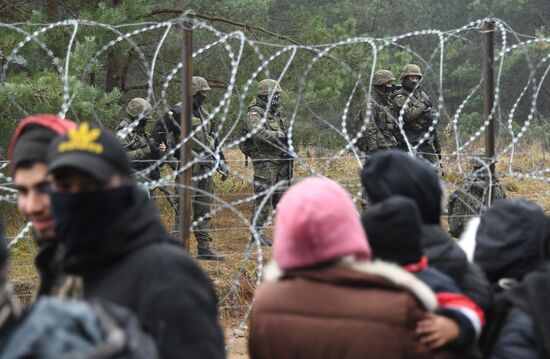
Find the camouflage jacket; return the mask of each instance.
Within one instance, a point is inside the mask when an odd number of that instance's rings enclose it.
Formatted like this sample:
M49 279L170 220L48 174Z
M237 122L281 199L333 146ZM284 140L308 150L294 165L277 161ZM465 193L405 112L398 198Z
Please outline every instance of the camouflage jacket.
M136 127L125 137L126 138L119 140L126 151L131 161L134 161L134 168L142 168L147 166L140 164L145 160L149 160L153 158L158 158L158 153L153 153L150 147L154 147L152 138L146 133L144 128ZM117 129L117 133L130 124L126 121L122 121Z
M202 154L207 157L211 156L212 152L216 149L215 143L215 139L213 135L213 131L215 127L214 119L208 120L209 114L202 106L192 112L192 126L191 131L193 132L197 131L194 136L193 137L193 143L192 148L195 153ZM197 130L201 125L202 126L198 131Z
M265 159L277 162L282 159L287 155L285 139L278 136L281 130L286 138L287 132L286 120L281 111L273 112L266 112L266 105L261 102L257 97L249 104L246 122L246 128L249 133L255 133L252 137L254 145L250 155L252 159Z
M432 107L428 107L425 102L429 101L429 97L425 92L420 89L417 89L412 93L403 88L402 88L390 96L390 105L397 119L401 111L405 105L405 108L403 116L404 130L409 142L416 145L423 137L429 128L432 122L432 117L436 114Z
M143 170L152 165L152 161L158 160L161 156L157 150L153 140L150 135L146 132L144 128L139 127L135 127L124 139L120 139L120 142L127 152L128 156L132 163L134 170L139 171ZM159 167L156 167L147 174L145 178L138 178L141 180L156 180L160 178L160 172ZM117 129L117 133L130 124L126 121L122 121Z
M480 216L485 209L485 203L489 194L487 185L482 178L467 179L450 195L448 205L448 216L449 232L453 237L458 238L465 229L465 224L473 217ZM495 191L494 196L495 200L507 198L506 192L501 183L497 180L494 184L493 190Z
M361 151L368 153L381 149L395 148L398 143L397 139L399 131L396 121L388 107L388 102L386 97L376 91L372 91L371 106L371 116L366 126L366 129L362 137L358 138L357 145ZM359 112L354 131L357 133L366 121L367 103L364 103Z

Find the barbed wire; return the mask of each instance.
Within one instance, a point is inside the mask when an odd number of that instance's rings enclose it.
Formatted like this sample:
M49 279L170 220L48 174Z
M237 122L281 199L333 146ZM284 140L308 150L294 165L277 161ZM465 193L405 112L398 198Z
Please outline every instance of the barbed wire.
M449 124L445 147L433 165L441 175L447 191L472 197L467 188L460 186L487 177L490 184L506 185L506 181L514 180L541 185L539 195L546 199L550 192L550 157L545 149L534 155L526 135L535 122L545 124L550 134L549 113L540 113L541 92L550 70L550 52L532 58L527 50L540 45L549 52L550 38L536 37L518 33L501 19L481 19L452 30L426 29L388 37L352 37L331 43L306 45L272 43L249 38L240 30L224 32L207 22L195 19L192 31L202 40L192 54L194 62L211 54L228 66L225 90L209 107L213 110L187 136L172 144L160 158L134 161L140 169L135 176L140 186L153 190L158 187L172 189L161 195L153 191L152 198L158 205L168 222L176 222L175 209L164 207L163 201L176 199L183 190L190 189L196 196L197 204L212 205L209 213L192 220L191 230L197 229L202 222L213 220L210 228L200 229L215 236L214 247L225 241L218 251L229 259L225 262L205 265L205 269L227 267L232 274L229 288L221 297L220 306L233 312L243 328L251 306L242 303L242 281L248 281L257 287L270 248L260 246L261 232L272 232L274 209L262 229L256 227L261 208L270 205L270 197L285 187L284 180L258 191L263 182L254 177L253 168L261 161L273 161L272 157L254 157L250 167L244 167L244 157L237 149L247 140L257 138L269 122L267 110L255 126L244 133L240 131L247 121L248 101L255 97L254 87L262 78L273 78L295 95L288 108L282 107L288 123L287 146L271 139L264 141L287 157L279 161L294 161L294 182L311 175L331 178L347 189L357 204L365 204L358 172L368 156L357 144L365 135L373 113L371 104L373 79L381 54L397 50L406 52L430 74L436 75L432 97L436 100L435 115L419 140L413 143L406 134L405 109L413 100L410 95L396 115L398 129L411 156L423 156L421 148L444 123ZM113 25L86 20L67 20L51 24L39 23L0 24L1 28L23 36L4 59L0 76L2 86L11 83L10 71L32 43L43 51L61 80L62 104L50 111L64 117L72 110L81 87L71 85L74 77L83 83L93 70L95 63L117 46L126 45L138 58L148 82L142 96L151 103L155 111L165 113L171 108L172 86L184 63L163 63L161 53L176 42L182 18L175 18L168 21ZM454 111L449 105L445 76L452 71L445 55L451 41L478 42L483 23L489 20L495 24L498 48L495 58L495 96L488 119L480 120L472 133L461 128L483 85L482 77L463 91ZM349 91L341 94L343 108L335 108L328 115L307 102L317 68L325 59L335 65L350 84ZM111 34L77 74L72 66L77 46L89 28ZM508 109L502 105L508 84L503 81L508 58L519 55L526 61L528 70L525 78L517 78L513 86L521 89L515 98L506 100L513 105ZM302 143L299 133L305 114L323 126L318 126L319 137L329 134L338 139L338 148L325 148L317 143ZM499 138L500 144L493 159L480 155L480 140L489 122L498 120L505 132ZM13 186L7 158L0 161L0 204L16 201L17 190ZM160 168L166 164L173 165L175 156L187 142L200 149L200 155L172 170ZM58 28L69 29L64 59L54 53L48 34ZM480 214L486 207L483 199L489 194L485 189L481 196L473 198L475 206L466 203L472 215L444 213L446 218L466 218ZM8 238L11 249L23 240L30 240L32 225L28 222ZM435 39L436 44L430 53L421 54L408 44L409 39ZM364 62L359 68L349 62L345 55L347 49L365 46ZM4 89L8 99L23 117L32 112L19 101L16 94ZM117 134L124 141L147 114L141 113ZM198 166L203 170L193 173L191 186L187 188L178 183L179 175ZM214 179L218 188L212 194L197 185L203 179ZM213 146L196 139L210 127L217 144ZM358 124L355 108L364 103L366 107L365 121ZM506 167L491 178L489 165L506 162ZM219 181L216 174L225 163L229 177L226 182ZM147 37L153 45L147 49L141 44L140 37ZM482 166L477 170L465 165L471 160ZM307 54L308 61L302 62L303 54ZM152 176L158 169L160 176ZM37 60L29 57L27 63ZM74 118L79 122L88 119Z

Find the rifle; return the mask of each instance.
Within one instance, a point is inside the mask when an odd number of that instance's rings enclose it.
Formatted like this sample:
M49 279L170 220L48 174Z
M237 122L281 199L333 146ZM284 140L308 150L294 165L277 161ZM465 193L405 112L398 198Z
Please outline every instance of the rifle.
M217 168L216 171L221 174L222 178L222 182L226 180L228 176L228 172L226 167L225 164L225 157L220 151L220 163ZM195 158L199 158L199 163L210 163L214 162L213 157L212 159L210 155L208 159L205 155L200 154L194 150L192 150L192 156ZM211 168L214 166L208 166Z
M176 204L175 205L171 199L170 200L171 195L168 190L164 187L163 186L159 186L155 188L158 188L166 197L166 198L177 215L179 215L179 210Z
M294 156L290 154L288 142L289 142L288 136L285 135L283 142L284 145L286 150L283 153L283 159L286 160L287 168L287 172L286 170L287 175L285 179L290 183L293 176L293 172ZM284 167L279 171L278 176L279 178L279 176L284 168L286 167Z

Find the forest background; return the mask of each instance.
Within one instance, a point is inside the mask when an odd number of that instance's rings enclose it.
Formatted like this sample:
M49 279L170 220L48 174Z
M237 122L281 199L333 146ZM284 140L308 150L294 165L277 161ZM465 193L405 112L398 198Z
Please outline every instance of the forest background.
M424 29L450 30L460 28L471 21L487 17L501 18L515 33L508 34L510 40L515 36L547 38L549 34L550 4L547 0L416 0L371 0L246 0L158 1L126 0L88 1L64 0L1 0L0 5L0 23L30 23L23 28L35 32L37 25L69 19L85 19L114 25L168 20L180 16L183 10L193 8L205 20L220 31L243 31L247 37L258 42L282 45L302 44L307 45L327 44L357 36L384 38ZM68 119L95 120L113 128L125 117L124 106L133 97L146 97L149 75L142 61L128 42L119 43L90 63L92 56L117 35L94 26L80 26L71 54L70 85L75 97L67 114ZM24 115L20 107L31 113L57 113L62 106L63 84L55 66L36 44L28 43L9 64L0 89L0 157L5 158L10 133ZM342 110L355 83L341 63L324 59L315 63L306 81L293 135L294 143L336 148L346 143L338 132L327 130L341 122ZM445 43L443 82L444 111L439 127L445 132L450 119L462 102L481 79L481 37L478 33L450 39ZM392 47L377 54L376 69L388 68L398 75L403 65L409 62L419 63L425 72L425 88L435 99L439 72L438 40L436 36L411 36L400 41L401 47ZM534 61L541 60L548 52L549 42L542 42L513 52L505 58L500 85L500 112L510 111L529 76L526 54ZM214 89L211 104L221 99L228 84L231 65L221 46L194 60L194 74L204 76ZM282 80L285 105L291 109L297 98L303 72L316 54L304 50L298 54ZM549 102L550 88L547 80L542 87L534 118L526 136L550 147ZM477 91L463 110L458 125L458 135L465 140L481 126L483 104L482 91ZM331 53L351 68L369 75L372 55L367 45L342 46ZM173 31L162 48L156 68L157 73L164 75L181 60L181 34ZM59 27L39 36L63 64L67 54L67 43L73 32L67 27ZM260 63L251 48L245 48L236 81L235 95ZM8 55L24 35L3 26L0 30L0 65L4 65ZM135 39L146 57L151 57L157 44L158 34L146 34ZM514 121L516 131L525 120L530 107L529 92L525 101L520 101ZM170 84L167 94L168 107L180 99L180 76ZM195 48L212 41L211 33L196 31L194 37ZM269 70L277 76L285 65L286 57L271 63ZM508 142L506 123L497 123L498 138ZM239 116L238 100L227 116L231 121ZM264 47L265 56L272 54L277 48ZM153 83L155 93L159 93L160 77L158 82ZM158 117L166 108L156 105ZM352 106L351 112L360 104L357 100ZM503 40L496 36L496 47ZM319 121L319 114L323 114L324 121ZM444 142L451 137L443 135Z

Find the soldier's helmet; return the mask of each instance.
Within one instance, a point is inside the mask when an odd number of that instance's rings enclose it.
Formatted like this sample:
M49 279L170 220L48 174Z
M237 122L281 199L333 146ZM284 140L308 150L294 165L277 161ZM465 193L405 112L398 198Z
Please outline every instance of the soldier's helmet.
M372 84L376 86L380 86L385 84L391 81L395 81L396 80L392 72L388 70L379 70L374 73Z
M192 83L192 94L193 96L200 92L206 91L210 91L211 89L207 81L207 80L202 77L198 76L193 76Z
M282 93L283 91L281 87L277 81L272 79L264 79L258 83L257 90L257 95L260 96L268 96L272 93Z
M414 64L406 64L403 68L400 77L401 80L408 76L418 76L422 77L423 76L421 70L419 66Z
M126 111L132 118L137 117L142 113L143 118L150 119L151 115L152 106L149 102L142 98L134 98L130 100L126 107Z

